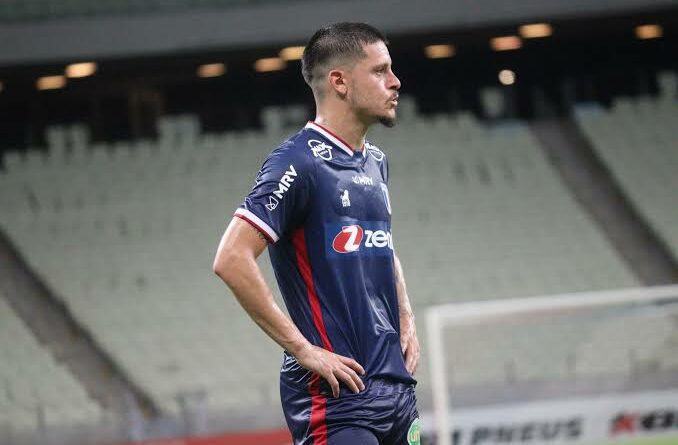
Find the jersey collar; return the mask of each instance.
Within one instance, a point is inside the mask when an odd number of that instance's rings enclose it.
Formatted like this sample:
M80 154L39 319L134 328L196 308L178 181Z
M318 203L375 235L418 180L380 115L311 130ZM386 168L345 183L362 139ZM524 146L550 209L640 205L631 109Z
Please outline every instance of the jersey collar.
M350 145L341 138L326 128L312 121L308 121L304 128L313 130L319 133L350 156L353 157L356 152L352 149L351 149ZM364 143L360 152L364 158L365 155L365 148Z

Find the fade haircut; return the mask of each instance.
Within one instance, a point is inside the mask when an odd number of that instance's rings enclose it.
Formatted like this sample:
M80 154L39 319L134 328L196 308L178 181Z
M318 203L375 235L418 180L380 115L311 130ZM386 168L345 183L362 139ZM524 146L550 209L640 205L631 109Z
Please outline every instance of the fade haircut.
M313 82L323 77L330 64L351 60L359 59L365 57L363 46L381 41L388 45L387 39L381 32L370 25L363 23L340 22L322 27L311 37L304 50L301 64L302 74L305 81L314 91Z

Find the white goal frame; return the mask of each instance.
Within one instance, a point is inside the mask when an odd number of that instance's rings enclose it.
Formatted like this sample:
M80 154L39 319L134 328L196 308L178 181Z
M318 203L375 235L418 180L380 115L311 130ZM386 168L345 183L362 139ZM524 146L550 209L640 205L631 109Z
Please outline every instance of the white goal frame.
M472 325L484 320L518 314L545 313L563 309L589 308L638 302L644 303L678 299L678 285L668 285L603 291L574 293L513 299L508 299L435 305L428 308L426 315L427 319L427 335L432 394L434 430L437 438L436 445L451 445L452 426L448 416L451 408L449 390L445 376L445 359L443 343L443 329L453 325Z

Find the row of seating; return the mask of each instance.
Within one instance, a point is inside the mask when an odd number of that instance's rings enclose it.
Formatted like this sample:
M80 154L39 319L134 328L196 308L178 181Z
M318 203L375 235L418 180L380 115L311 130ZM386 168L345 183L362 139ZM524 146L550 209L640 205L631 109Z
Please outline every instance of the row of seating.
M678 129L678 109L675 90L664 91L663 95L657 98L618 99L608 112L596 106L584 106L579 108L576 113L579 124L593 143L593 145L632 204L650 224L673 253L674 258L678 259L678 206L676 206L676 193L678 189Z
M177 411L176 395L205 388L212 409L259 407L269 410L278 405L277 374L281 358L281 349L258 330L211 271L211 264L220 236L251 185L262 160L279 141L297 130L278 125L267 131L217 135L193 134L194 146L177 142L166 124L160 139L139 146L112 144L74 155L69 151L79 143L52 136L61 146L48 148L37 161L15 155L0 178L0 203L12 211L0 214L0 223L36 270L123 370L169 412ZM638 280L562 183L525 125L516 122L489 127L466 114L428 118L411 116L395 129L375 128L369 135L389 156L395 248L404 265L413 304L418 315L432 304L637 286ZM499 349L473 348L467 377L454 377L458 384L482 383L487 366L481 355L495 356L494 369L505 369ZM548 378L560 368L559 361L551 358L521 374ZM265 254L260 260L266 279L276 288L273 274ZM422 391L429 391L425 355L419 375ZM425 317L418 317L420 336L425 336ZM570 353L578 356L580 347L572 343Z
M101 411L97 403L91 399L70 371L58 363L46 348L41 345L8 304L5 295L0 292L0 433L8 426L15 431L34 430L39 422L45 422L49 425L70 424L74 422L89 424L99 421Z

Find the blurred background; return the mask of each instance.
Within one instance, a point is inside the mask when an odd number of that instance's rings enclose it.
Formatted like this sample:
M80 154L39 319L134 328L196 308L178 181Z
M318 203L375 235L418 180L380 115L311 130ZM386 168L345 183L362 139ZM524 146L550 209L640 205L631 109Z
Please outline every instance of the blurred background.
M394 243L403 264L424 352L417 376L423 443L436 443L433 397L442 378L452 401L451 419L454 444L678 443L678 95L678 3L674 0L424 0L420 1L296 0L0 0L0 444L98 445L136 442L281 445L291 443L281 412L277 376L283 352L252 323L211 268L218 241L268 153L315 116L312 94L301 78L299 59L307 38L324 23L364 20L387 33L395 72L402 81L398 126L372 128L367 138L386 152L390 160ZM441 335L445 373L431 378L427 310L446 304L475 305L492 299L517 308L519 298L558 295L587 300L630 293L648 297L630 304L506 317L453 327ZM267 256L259 261L277 295Z

